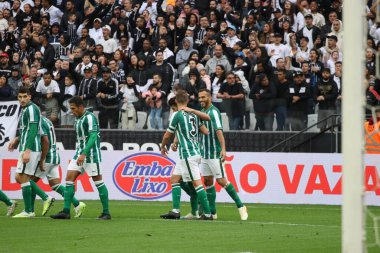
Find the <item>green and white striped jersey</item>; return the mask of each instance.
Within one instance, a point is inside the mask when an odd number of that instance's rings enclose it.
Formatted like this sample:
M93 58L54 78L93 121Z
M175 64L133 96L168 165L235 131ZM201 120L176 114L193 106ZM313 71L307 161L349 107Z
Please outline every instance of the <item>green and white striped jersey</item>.
M201 123L199 119L196 115L183 111L178 111L173 113L169 126L167 131L171 133L175 133L178 139L179 143L179 151L180 159L185 159L192 156L200 155L199 146L199 130Z
M41 124L42 136L47 136L49 141L49 148L45 161L45 163L54 164L59 164L60 162L60 157L58 153L57 152L56 141L56 137L54 127L51 121L45 117L43 115L41 118Z
M96 131L97 137L95 144L90 148L87 156L86 157L86 163L101 163L100 140L100 131L98 122L96 118L92 112L86 111L81 117L76 119L74 127L76 131L77 141L76 153L74 157L75 160L82 154L89 140L90 134L91 133Z
M209 131L209 134L207 135L202 134L200 137L201 137L201 152L202 158L207 159L216 159L220 158L221 146L216 133L218 129L219 130L223 130L222 122L222 118L220 112L215 106L211 105L208 109L202 109L202 112L206 113L210 116L211 120L209 121L205 121L203 122Z
M28 148L34 152L41 152L41 142L40 138L41 116L40 109L34 103L30 102L26 107L22 109L22 113L19 125L20 126L19 151L24 151ZM36 132L34 137L30 136L31 132L30 133L31 127L37 127Z

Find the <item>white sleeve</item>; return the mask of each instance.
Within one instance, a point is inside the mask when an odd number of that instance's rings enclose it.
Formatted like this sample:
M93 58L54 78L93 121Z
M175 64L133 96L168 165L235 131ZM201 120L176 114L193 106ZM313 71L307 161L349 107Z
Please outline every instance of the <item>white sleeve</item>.
M147 4L145 1L141 6L138 12L140 13L138 14L142 14L142 12L146 9L147 5Z
M300 11L297 15L298 31L299 31L305 26L305 22L304 17Z
M73 96L75 96L76 92L76 87L74 83L73 86L72 84L69 91L69 95L70 94Z
M41 92L41 83L42 85L41 81L41 79L38 83L36 88L36 92Z
M59 92L60 92L60 89L58 83L55 81L54 80L53 87L53 91L54 93Z

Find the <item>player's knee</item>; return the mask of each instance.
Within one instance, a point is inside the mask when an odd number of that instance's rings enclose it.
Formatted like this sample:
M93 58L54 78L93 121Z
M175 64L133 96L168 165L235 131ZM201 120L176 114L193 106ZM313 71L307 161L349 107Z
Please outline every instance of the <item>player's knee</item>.
M49 185L52 186L60 184L60 182L59 178L55 178L53 179L48 179Z
M72 173L68 172L66 176L66 179L65 179L67 183L69 181L74 182L76 178L76 174L74 173Z
M35 176L32 176L31 179L32 180L35 182L38 182L39 180L39 178Z
M172 176L170 179L170 182L171 184L178 183L180 182L180 178L176 176Z
M226 178L221 178L217 179L217 182L220 186L225 187L228 185L228 182Z
M16 172L15 179L18 184L21 184L20 175L17 173Z
M17 173L15 177L15 179L17 183L22 184L27 182L31 179L30 178L29 176L25 174L21 174Z
M204 184L207 186L211 186L213 183L213 178L211 177L204 177Z
M95 181L99 181L102 180L102 175L98 175L96 176L92 176L92 179L95 183Z

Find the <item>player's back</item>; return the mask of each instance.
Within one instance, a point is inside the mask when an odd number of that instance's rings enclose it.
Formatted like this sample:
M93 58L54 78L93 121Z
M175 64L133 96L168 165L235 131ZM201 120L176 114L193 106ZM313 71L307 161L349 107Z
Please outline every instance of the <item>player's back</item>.
M183 159L187 158L191 156L200 155L198 139L199 132L200 122L199 118L195 115L184 111L178 111L173 114L172 119L169 126L169 130L175 131L177 137L179 142L179 150L180 158Z
M202 112L207 113L210 117L211 121L205 121L204 123L206 127L209 131L209 135L201 135L201 153L203 158L208 159L213 159L220 158L221 146L216 132L219 130L223 131L222 118L220 112L215 106L211 105L210 107L206 109L202 109Z
M89 154L86 158L86 162L90 162L93 163L101 161L100 144L100 133L99 124L95 116L92 112L86 111L81 117L76 119L74 127L75 127L77 138L78 145L76 151L76 157L80 155L84 150L89 139L91 133L96 133L96 139L95 143L90 150Z
M41 118L41 124L42 134L47 136L49 141L49 150L45 160L46 163L54 164L58 164L60 163L60 159L56 146L56 137L53 123L47 118L43 116Z

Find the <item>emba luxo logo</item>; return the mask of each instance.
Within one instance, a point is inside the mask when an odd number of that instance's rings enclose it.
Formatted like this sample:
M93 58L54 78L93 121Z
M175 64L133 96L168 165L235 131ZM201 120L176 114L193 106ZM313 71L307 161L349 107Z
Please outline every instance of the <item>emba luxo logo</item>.
M113 173L113 179L116 186L121 192L131 197L142 200L152 200L161 198L171 193L170 177L175 166L175 162L169 158L165 158L159 154L150 152L144 152L131 155L124 158L115 166Z

